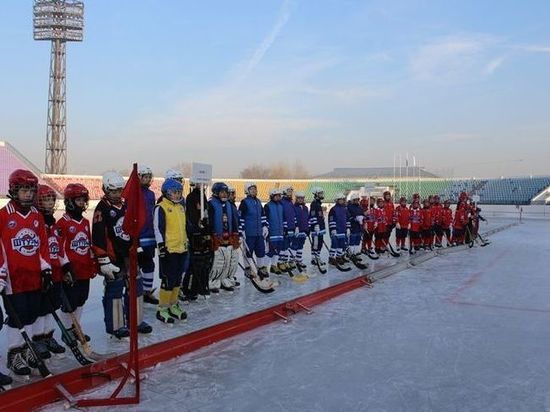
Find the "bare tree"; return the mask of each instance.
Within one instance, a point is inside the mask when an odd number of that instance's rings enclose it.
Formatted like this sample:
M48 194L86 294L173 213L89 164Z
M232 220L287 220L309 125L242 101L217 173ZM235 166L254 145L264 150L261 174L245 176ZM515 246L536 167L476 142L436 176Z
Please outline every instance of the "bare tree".
M279 162L269 165L253 164L243 169L240 173L240 177L246 179L301 179L309 177L309 173L305 167L300 161L297 160L293 166L289 166L286 162Z

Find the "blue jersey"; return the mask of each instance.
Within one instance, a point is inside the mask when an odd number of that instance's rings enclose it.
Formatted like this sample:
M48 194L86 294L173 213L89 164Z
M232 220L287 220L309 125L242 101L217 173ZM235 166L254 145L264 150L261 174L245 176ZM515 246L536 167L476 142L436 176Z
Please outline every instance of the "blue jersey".
M351 224L351 232L354 233L361 233L362 231L362 225L357 221L357 217L359 216L363 216L363 211L362 207L358 204L355 204L350 202L347 207L350 218Z
M283 197L280 203L283 207L284 225L285 229L290 232L294 232L297 223L296 220L296 212L294 206L291 199L287 197Z
M346 205L335 204L330 210L328 219L329 223L329 227L331 231L336 230L337 234L346 234L346 229L350 228L350 224L349 213Z
M304 233L309 234L309 212L308 207L304 204L294 204L297 226L299 229L300 233Z
M229 234L237 232L238 228L238 216L234 214L234 210L230 202L221 200L213 196L209 201L209 219L213 234L217 236L222 236L224 233Z
M155 236L153 222L153 215L156 201L154 192L145 186L141 186L141 190L143 195L145 208L145 216L146 220L141 230L139 237L140 246L146 247L149 246L156 246Z
M316 199L312 201L310 206L309 217L309 224L312 231L317 224L320 229L320 234L324 234L326 229L324 215L321 200Z
M266 216L269 230L269 235L270 239L274 240L283 239L284 230L284 226L283 207L281 202L269 201L264 207L264 211Z
M248 196L241 201L239 208L240 231L245 233L246 237L253 236L262 236L262 230L264 226L267 226L266 218L262 206L261 201L255 197Z

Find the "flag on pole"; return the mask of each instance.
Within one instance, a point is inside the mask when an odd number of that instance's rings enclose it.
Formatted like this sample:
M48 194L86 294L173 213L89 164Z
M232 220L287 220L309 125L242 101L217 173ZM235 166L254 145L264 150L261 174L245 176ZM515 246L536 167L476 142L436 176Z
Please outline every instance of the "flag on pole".
M126 202L127 209L126 211L122 228L124 232L128 234L131 238L136 239L139 235L142 228L146 220L146 216L144 199L140 184L140 180L137 171L137 164L134 164L133 170L123 190L122 195Z

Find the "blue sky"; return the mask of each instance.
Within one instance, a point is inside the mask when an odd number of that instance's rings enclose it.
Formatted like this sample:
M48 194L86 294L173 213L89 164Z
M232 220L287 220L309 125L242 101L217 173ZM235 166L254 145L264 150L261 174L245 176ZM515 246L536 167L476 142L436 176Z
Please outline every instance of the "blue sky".
M247 164L301 160L313 174L339 167L392 166L394 153L414 153L420 164L432 170L456 176L490 176L550 173L547 156L550 151L550 2L441 0L365 1L335 0L189 1L88 0L85 4L85 42L67 45L69 172L99 173L110 168L125 169L133 161L148 163L161 175L166 168L180 162L199 161L213 163L215 176L235 176ZM32 1L4 0L0 14L0 92L0 139L7 140L43 168L50 43L32 41Z

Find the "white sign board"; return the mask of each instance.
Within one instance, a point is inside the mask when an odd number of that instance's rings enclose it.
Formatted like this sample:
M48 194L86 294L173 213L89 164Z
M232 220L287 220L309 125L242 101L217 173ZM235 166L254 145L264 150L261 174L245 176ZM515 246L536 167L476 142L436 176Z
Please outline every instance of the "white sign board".
M208 164L198 163L192 162L192 169L191 182L209 185L212 179L212 165Z
M480 196L478 195L473 195L472 198L473 201L477 203L480 201Z

